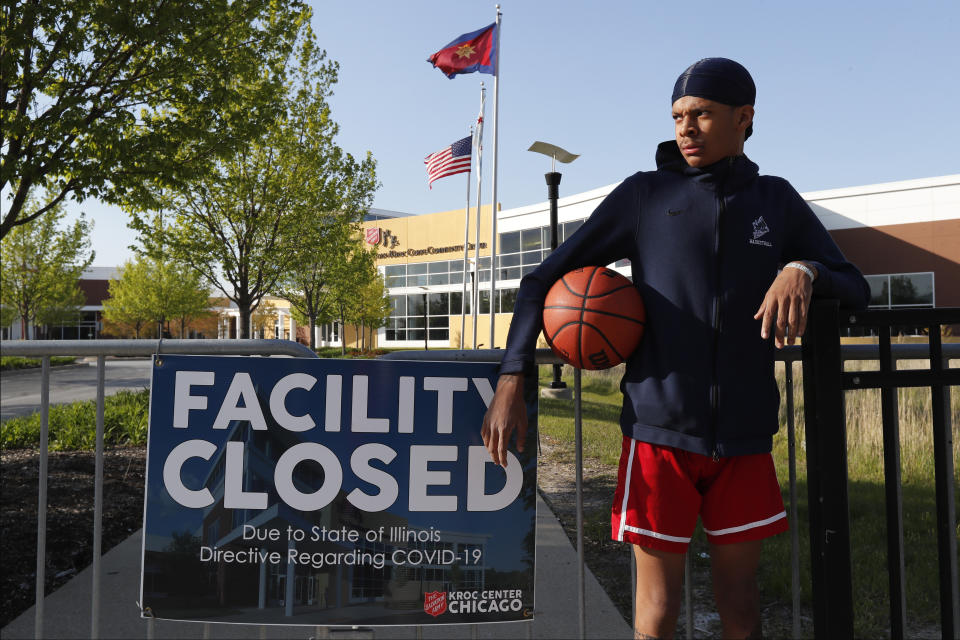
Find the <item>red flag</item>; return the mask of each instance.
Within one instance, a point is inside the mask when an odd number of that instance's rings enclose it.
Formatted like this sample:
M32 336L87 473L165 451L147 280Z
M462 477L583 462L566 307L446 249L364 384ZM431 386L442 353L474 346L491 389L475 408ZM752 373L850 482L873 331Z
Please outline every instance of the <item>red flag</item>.
M488 26L474 32L463 34L426 59L451 79L458 74L478 72L496 75L496 46L498 30L496 22Z

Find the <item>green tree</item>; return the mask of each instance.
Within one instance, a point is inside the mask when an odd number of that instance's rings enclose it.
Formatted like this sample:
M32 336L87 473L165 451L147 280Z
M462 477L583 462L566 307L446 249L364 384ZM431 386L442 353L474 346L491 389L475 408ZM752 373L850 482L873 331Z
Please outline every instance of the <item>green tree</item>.
M139 339L142 328L153 319L150 310L149 298L142 293L151 286L152 278L150 265L146 260L139 259L135 261L128 260L119 269L119 277L108 282L109 297L103 301L103 317L108 321L133 327L135 334L135 338Z
M337 77L337 65L316 47L311 31L305 29L296 51L288 63L289 88L284 97L286 109L279 118L232 158L218 162L214 170L194 181L166 191L176 218L171 228L159 231L138 214L133 223L145 245L152 250L162 244L199 272L239 307L239 337L250 338L250 315L265 295L284 289L279 283L298 268L302 259L328 229L339 228L343 202L349 203L349 214L359 219L363 214L353 202L366 203L371 198L374 162L369 156L359 163L334 144L337 126L331 118L327 101ZM364 195L352 195L362 187Z
M316 348L315 329L318 324L338 316L331 294L334 289L333 282L335 278L343 277L344 267L357 247L357 225L349 223L349 216L328 214L314 217L312 233L304 233L296 242L297 257L290 272L278 284L277 290L279 295L290 301L295 320L302 325L309 325L310 347Z
M348 247L345 258L331 267L327 298L329 309L328 315L339 320L342 331L348 323L359 325L361 321L361 306L358 302L360 292L377 275L374 263L375 254L364 249L362 242L354 236ZM344 355L346 352L346 339L343 335L341 350Z
M274 306L266 304L262 299L261 302L251 313L251 330L257 332L261 337L265 337L267 328L273 329L276 325L280 315Z
M347 259L358 234L362 232L359 225L372 202L378 184L375 172L375 162L368 152L363 161L357 161L334 142L340 128L330 117L326 99L329 92L305 64L301 64L299 72L302 80L295 101L298 106L296 128L300 133L295 149L301 169L297 186L298 204L305 225L288 248L295 254L291 267L277 284L277 293L291 302L294 313L309 325L310 347L315 348L316 323L327 315L328 286L333 268Z
M133 261L128 261L121 267L119 277L108 282L110 297L104 301L104 316L108 321L133 325L137 339L146 322L155 322L160 336L172 320L178 320L180 325L180 338L184 337L186 322L207 312L209 308L209 292L195 271L168 259L157 259L142 255Z
M38 219L35 225L17 227L0 241L0 304L15 311L21 320L21 338L26 339L30 328L39 322L47 324L78 313L84 298L78 284L82 273L92 262L95 253L90 249L89 236L92 226L82 215L71 225L60 227L65 215L61 207L54 207ZM27 200L27 211L32 212L37 205L33 200Z
M389 295L382 275L374 269L370 275L368 281L362 284L359 288L356 301L356 311L355 322L359 322L360 328L360 345L361 349L372 347L373 339L373 331L383 326L389 321L391 314L391 307ZM367 329L370 333L370 341L366 341Z
M11 191L0 220L0 237L42 215L71 194L79 201L91 195L113 203L134 202L149 208L156 185L190 181L218 158L231 156L246 140L256 137L281 109L284 80L283 65L302 26L309 22L309 11L300 0L128 0L120 3L95 0L13 0L2 3L0 49L0 189ZM46 187L48 198L33 210L24 209L29 195L39 187Z

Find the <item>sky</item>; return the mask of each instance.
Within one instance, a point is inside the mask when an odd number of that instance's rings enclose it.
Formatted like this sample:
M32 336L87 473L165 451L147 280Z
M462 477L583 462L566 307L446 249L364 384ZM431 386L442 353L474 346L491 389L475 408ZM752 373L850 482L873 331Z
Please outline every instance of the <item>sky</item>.
M783 176L802 192L959 173L960 118L954 112L960 102L956 25L960 22L959 2L708 2L660 3L635 1L502 0L499 94L498 199L505 210L546 200L544 173L550 170L550 159L526 150L536 140L553 143L582 156L569 165L561 165L560 197L615 183L637 171L654 169L655 145L673 137L669 98L676 78L688 65L703 57L726 56L746 65L757 85L755 132L744 148L763 173ZM372 151L380 184L373 207L418 214L462 208L466 201L466 176L442 178L428 190L423 157L467 135L479 111L481 81L487 87L482 200L490 204L494 76L475 73L448 79L425 59L455 38L495 22L495 2L473 0L397 2L384 0L313 1L313 26L320 44L341 67L331 100L332 116L340 125L339 145L357 158ZM94 218L95 266L114 266L131 257L135 238L122 211L90 200L68 207Z

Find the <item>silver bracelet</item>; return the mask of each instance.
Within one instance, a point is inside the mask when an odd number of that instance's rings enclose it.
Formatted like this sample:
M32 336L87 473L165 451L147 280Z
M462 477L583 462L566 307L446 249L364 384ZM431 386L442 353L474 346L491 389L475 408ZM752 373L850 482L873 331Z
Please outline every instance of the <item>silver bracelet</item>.
M788 268L792 268L797 269L801 271L807 275L812 283L815 279L814 273L810 268L803 264L799 262L791 262L785 265L784 264L784 269Z

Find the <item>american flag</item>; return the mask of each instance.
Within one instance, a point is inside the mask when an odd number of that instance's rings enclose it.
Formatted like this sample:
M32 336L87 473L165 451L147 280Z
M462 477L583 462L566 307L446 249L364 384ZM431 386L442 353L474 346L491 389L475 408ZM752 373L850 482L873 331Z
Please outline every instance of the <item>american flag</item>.
M471 165L471 137L467 136L453 143L449 146L426 157L424 161L427 169L428 183L432 189L432 182L438 179L452 175L469 172Z

